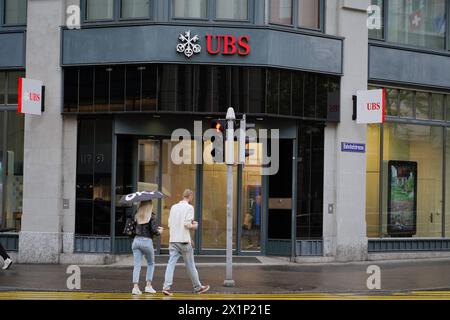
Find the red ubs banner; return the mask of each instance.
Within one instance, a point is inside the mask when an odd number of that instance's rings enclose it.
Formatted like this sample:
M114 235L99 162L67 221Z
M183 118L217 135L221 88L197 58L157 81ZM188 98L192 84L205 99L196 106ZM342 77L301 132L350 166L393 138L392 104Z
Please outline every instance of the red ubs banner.
M213 35L209 34L206 36L207 44L207 50L209 54L214 55L222 54L223 55L233 55L246 56L250 54L251 50L249 43L250 38L247 36L236 37L232 35Z

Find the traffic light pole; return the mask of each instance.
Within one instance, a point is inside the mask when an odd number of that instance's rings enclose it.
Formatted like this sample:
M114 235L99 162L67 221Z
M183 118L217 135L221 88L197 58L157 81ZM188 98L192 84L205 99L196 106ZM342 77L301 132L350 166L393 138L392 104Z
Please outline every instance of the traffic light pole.
M233 176L234 154L234 128L235 114L233 108L229 108L228 110L226 119L228 123L226 134L226 153L227 175L227 238L226 261L226 278L224 282L224 286L229 287L235 287L235 282L232 275L232 262L233 254L232 249L233 241Z

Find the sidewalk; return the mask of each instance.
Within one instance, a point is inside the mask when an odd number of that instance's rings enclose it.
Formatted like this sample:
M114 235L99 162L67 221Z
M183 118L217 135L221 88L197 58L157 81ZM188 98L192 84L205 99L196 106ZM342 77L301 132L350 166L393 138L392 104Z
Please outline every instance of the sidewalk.
M311 292L312 293L344 293L377 294L385 292L403 292L429 290L450 290L450 259L443 259L408 261L364 262L365 263L299 265L280 259L248 257L235 264L233 270L233 277L236 282L235 288L227 288L222 285L225 277L225 264L221 262L223 258L209 259L197 257L199 275L202 283L211 284L211 293L240 294L282 294ZM59 265L20 265L14 264L9 271L0 271L0 291L69 291L65 283L70 274L66 274L67 266ZM131 292L132 267L126 259L115 265L109 266L81 266L81 292L98 292L127 293ZM180 263L175 272L173 288L174 292L189 293L193 290L190 281L187 277L184 266ZM378 265L381 269L381 290L369 290L366 285L369 275L366 268L371 265ZM157 257L153 286L157 291L161 290L167 257ZM141 285L143 287L146 267L144 263L141 273Z

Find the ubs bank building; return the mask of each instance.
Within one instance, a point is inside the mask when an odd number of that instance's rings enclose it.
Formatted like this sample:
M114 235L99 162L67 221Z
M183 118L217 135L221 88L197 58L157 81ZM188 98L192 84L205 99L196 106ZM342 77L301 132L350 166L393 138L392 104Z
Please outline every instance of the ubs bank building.
M367 219L373 216L366 213L367 154L341 149L342 144L366 144L369 151L377 140L368 140L369 128L353 121L353 95L369 86L384 87L394 81L372 80L369 72L385 66L375 60L369 71L367 11L370 1L284 0L79 0L12 1L1 0L0 39L0 108L2 175L1 241L18 256L20 262L55 263L111 263L130 253L130 239L122 235L126 218L135 209L120 204L119 199L125 194L141 190L162 190L168 197L154 202L154 210L166 231L170 207L179 201L186 187L195 191L194 208L200 228L193 236L197 255L223 255L226 245L226 165L206 161L201 164L175 164L170 158L178 142L171 141L172 131L182 128L194 134L194 122L200 122L204 130L209 129L212 119L224 118L228 108L233 106L239 119L244 113L257 129L280 130L278 174L267 176L261 174L262 163L234 166L234 221L233 236L234 254L238 256L286 256L302 261L361 261L370 257ZM42 80L46 88L45 111L41 116L17 115L17 78L24 75L28 78ZM167 254L168 231L155 244L157 254ZM207 155L212 141L197 142L193 136L191 145ZM70 23L77 22L78 7L81 17L80 28L71 28ZM382 57L385 47L382 37L376 41ZM250 146L259 153L262 141L254 141Z

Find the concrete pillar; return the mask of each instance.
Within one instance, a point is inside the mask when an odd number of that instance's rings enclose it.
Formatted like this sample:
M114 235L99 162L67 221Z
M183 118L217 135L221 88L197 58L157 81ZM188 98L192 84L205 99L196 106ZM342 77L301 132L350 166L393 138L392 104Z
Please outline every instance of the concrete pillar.
M20 234L19 251L19 261L23 263L58 263L62 247L63 218L62 214L63 154L63 119L61 115L62 89L62 76L60 64L60 27L64 22L64 1L58 0L28 0L26 72L27 78L42 80L46 88L46 110L42 116L26 116L25 121L24 162L24 189L22 230Z
M341 152L341 142L366 143L366 126L357 124L352 119L352 97L357 91L367 89L368 73L368 30L366 25L369 0L340 0L338 1L327 1L327 33L345 37L344 44L343 76L341 82L341 121L334 131L331 127L326 129L325 185L335 185L335 194L326 187L324 197L326 207L324 223L325 254L334 254L337 261L352 261L365 260L367 256L367 244L365 215L366 183L366 154ZM335 211L334 216L327 216L328 206L334 199Z

